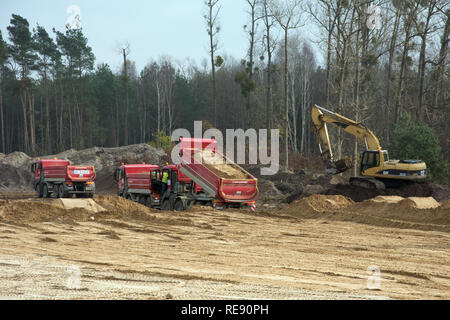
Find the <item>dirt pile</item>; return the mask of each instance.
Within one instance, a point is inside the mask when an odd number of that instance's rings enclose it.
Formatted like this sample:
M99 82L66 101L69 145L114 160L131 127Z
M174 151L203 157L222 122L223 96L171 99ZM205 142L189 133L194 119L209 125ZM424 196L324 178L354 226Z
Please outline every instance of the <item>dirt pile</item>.
M338 195L333 196L317 195L313 195L308 197L297 200L293 202L286 207L280 210L281 213L300 218L309 218L320 217L320 214L323 213L332 212L342 208L346 208L354 204L352 200L346 197Z
M269 193L271 193L277 197L281 203L289 203L315 194L332 195L341 195L351 199L356 202L361 202L379 196L399 196L404 198L413 197L433 197L437 202L442 202L450 198L450 185L437 185L430 182L405 184L402 188L388 188L385 190L374 190L355 187L349 184L349 179L338 175L308 174L301 170L296 172L286 171L280 171L276 174L271 176L261 176L259 173L259 167L254 165L252 166L244 166L245 169L257 177L260 188L260 193L268 198L272 198ZM284 197L278 197L280 192ZM272 183L265 183L270 181Z
M82 199L84 200L76 199L57 199L61 204L61 205L64 209L68 210L76 208L84 209L93 213L104 212L107 210L98 204L92 199Z
M450 209L450 199L442 203L441 207L444 209Z
M0 221L3 221L21 225L29 223L52 221L62 218L67 219L67 218L86 221L88 220L91 213L88 210L80 208L65 209L60 201L54 200L55 201L50 200L45 202L37 200L8 200L0 206Z
M82 221L111 219L132 220L153 220L156 218L152 214L160 212L139 204L117 196L101 196L94 199L46 199L10 200L0 200L0 220L7 222L22 224L27 223L55 221L63 222L66 221Z
M440 205L433 197L413 197L405 198L398 196L380 196L357 203L346 197L337 195L314 195L293 202L277 212L281 215L285 215L298 218L317 218L341 221L348 221L385 227L400 228L407 228L425 230L435 230L439 231L450 232L450 211L447 203Z
M225 162L223 157L217 154L216 154L209 150L202 150L196 153L194 157L196 161L202 163L209 169L213 172L220 177L228 179L246 179L247 177L246 173L241 170L237 167L232 165Z
M7 155L2 154L0 158L0 172L2 172L2 178L0 182L0 191L11 189L11 188L22 191L30 188L32 176L31 169L32 158L21 152L14 152Z
M115 183L113 179L113 171L122 163L142 163L142 162L159 164L162 158L166 155L164 151L157 149L146 144L137 144L115 148L104 148L96 147L78 151L74 149L71 149L55 155L41 156L42 159L48 159L57 158L70 160L72 164L94 165L97 175L96 182L96 186L99 193L115 193ZM25 191L32 189L32 174L30 170L33 158L21 152L15 152L10 154L0 156L0 170L2 173L2 180L0 183L0 191L11 190Z

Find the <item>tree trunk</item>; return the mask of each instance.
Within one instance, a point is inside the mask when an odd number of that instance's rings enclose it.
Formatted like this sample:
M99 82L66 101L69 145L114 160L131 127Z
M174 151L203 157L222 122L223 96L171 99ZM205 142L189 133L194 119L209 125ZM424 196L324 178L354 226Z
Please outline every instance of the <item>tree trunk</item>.
M386 98L386 102L385 115L386 127L385 125L386 130L385 135L386 143L389 144L390 138L390 117L391 107L390 109L391 101L391 87L393 79L392 76L392 67L394 59L394 56L396 45L398 30L400 19L400 11L397 9L396 13L394 25L389 49L388 72L387 77Z
M21 100L23 115L23 133L24 141L23 139L24 149L25 153L28 153L30 151L29 142L28 123L27 116L27 100L26 91L24 90L21 95Z
M284 97L285 119L285 169L288 170L289 166L289 158L288 160L289 154L289 119L288 96L288 30L287 26L284 30L284 47L285 45L284 56L285 60L284 63Z
M438 108L439 102L439 98L441 85L441 80L443 76L445 69L445 64L448 48L448 44L450 40L449 37L449 31L450 29L449 24L450 16L447 11L447 17L441 41L441 46L439 56L438 67L434 74L435 82L433 96L433 108Z
M214 59L215 49L213 35L214 35L213 30L212 15L213 17L213 7L211 4L209 7L210 20L212 22L209 24L210 46L210 55L212 71L212 80L213 84L212 93L213 98L214 116L214 126L217 127L217 113L216 92L216 83L215 66Z
M32 91L28 89L28 100L30 115L30 129L31 147L31 151L34 156L36 152L36 142L35 123L35 118L34 113L35 115L34 108L34 94L30 92Z
M125 109L123 121L124 121L124 145L128 145L129 141L128 128L128 119L129 103L128 82L127 64L126 57L126 49L123 49L124 70L124 77L125 97Z
M264 2L264 21L266 28L266 40L268 60L267 65L267 72L266 95L266 128L268 129L272 128L272 62L271 39L271 35L270 33L271 25L269 21L269 14L267 4L267 2Z
M4 120L3 115L3 104L2 87L0 82L0 122L1 132L0 130L2 148L1 151L2 153L6 153L5 136Z
M409 45L411 37L411 29L414 16L419 5L419 2L417 2L414 9L408 13L407 18L405 22L405 38L403 48L402 56L398 86L398 90L397 94L395 107L394 122L397 122L399 116L401 111L402 96L403 94L406 76L407 68L407 60L409 49Z
M429 30L428 30L435 6L435 2L431 2L429 5L428 12L425 25L423 31L421 35L421 40L422 40L420 52L419 63L418 67L419 81L418 103L416 111L416 121L423 121L424 111L423 100L424 82L426 63L426 45L427 37Z

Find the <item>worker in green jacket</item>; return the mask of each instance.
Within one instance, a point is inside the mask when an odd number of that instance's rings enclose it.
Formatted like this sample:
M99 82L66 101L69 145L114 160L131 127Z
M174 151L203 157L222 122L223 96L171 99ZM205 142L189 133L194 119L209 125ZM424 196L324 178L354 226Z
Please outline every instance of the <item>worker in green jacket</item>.
M169 175L168 171L164 171L163 174L163 176L161 182L161 189L160 196L162 199L162 197L166 191L168 186L168 183Z

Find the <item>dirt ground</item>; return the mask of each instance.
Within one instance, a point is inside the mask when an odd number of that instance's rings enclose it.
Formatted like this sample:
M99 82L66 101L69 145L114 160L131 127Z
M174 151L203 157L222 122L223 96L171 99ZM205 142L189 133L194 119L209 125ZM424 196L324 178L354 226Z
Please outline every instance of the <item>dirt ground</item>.
M151 209L115 196L97 196L93 199L82 199L66 202L56 199L35 199L32 194L26 196L1 194L0 199L0 298L13 299L450 299L450 202L438 203L432 198L379 197L359 203L340 195L315 195L295 201L279 210L265 211L235 210L215 211L208 207L194 207L185 212L165 212Z

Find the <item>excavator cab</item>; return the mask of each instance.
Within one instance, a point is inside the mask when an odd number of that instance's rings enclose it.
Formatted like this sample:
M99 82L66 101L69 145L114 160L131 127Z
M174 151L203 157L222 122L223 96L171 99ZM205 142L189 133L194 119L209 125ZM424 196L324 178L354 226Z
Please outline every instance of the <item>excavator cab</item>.
M370 168L378 167L382 168L384 163L390 160L389 159L388 152L385 150L369 150L367 151L362 151L361 153L360 170L360 174L363 174L363 172ZM381 161L379 160L382 159Z
M361 157L360 170L360 174L363 174L363 172L370 168L377 167L380 165L380 153L377 151L363 151Z

